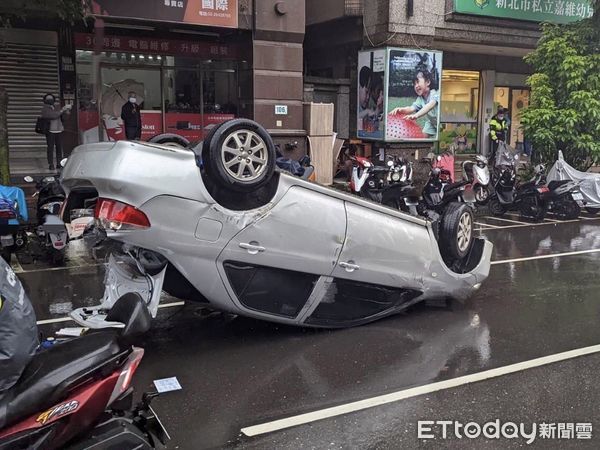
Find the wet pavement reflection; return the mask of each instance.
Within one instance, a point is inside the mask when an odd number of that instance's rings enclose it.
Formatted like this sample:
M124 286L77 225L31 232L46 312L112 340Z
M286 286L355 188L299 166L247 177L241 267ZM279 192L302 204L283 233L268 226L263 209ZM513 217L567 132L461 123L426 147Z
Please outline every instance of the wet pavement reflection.
M174 438L168 448L220 448L224 446L243 446L254 441L240 438L239 432L242 427L357 400L581 347L600 343L599 253L493 265L488 279L474 297L463 304L453 303L445 307L418 305L406 313L360 327L335 331L293 328L249 319L217 314L206 315L203 309L193 304L161 310L151 332L145 339L145 356L135 378L138 393L150 387L153 379L177 376L184 389L155 400L155 407ZM493 261L600 248L600 219L568 223L483 229L480 233L494 243ZM35 303L38 319L62 316L71 308L96 303L102 294L103 266L90 266L45 272L26 272L19 274ZM305 434L301 446L321 448L327 443Z

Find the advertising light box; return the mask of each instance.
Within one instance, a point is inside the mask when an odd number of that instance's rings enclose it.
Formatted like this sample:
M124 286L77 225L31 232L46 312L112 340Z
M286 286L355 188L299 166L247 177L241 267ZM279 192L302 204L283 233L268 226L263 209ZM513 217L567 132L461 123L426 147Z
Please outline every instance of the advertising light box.
M366 140L393 142L418 141L438 141L440 113L440 91L442 67L442 52L399 48L386 48L361 51L358 56L357 105L357 137Z

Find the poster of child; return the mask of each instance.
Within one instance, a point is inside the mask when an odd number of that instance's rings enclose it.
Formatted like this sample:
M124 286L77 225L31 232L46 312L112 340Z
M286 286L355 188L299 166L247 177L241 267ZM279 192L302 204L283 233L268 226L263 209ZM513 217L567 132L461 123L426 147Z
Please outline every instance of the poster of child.
M384 113L385 49L378 50L374 50L359 52L358 63L359 70L357 88L358 92L357 119L357 137L378 140L383 140L384 136Z
M389 54L386 141L404 141L409 140L434 141L438 140L439 118L440 86L442 62L442 53L400 49L390 49Z

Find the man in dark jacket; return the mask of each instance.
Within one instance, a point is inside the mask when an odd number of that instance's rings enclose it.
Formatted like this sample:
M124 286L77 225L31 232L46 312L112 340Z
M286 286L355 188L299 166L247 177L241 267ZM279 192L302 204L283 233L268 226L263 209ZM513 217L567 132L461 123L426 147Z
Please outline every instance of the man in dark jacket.
M141 137L142 126L141 119L141 113L139 105L137 103L137 97L135 92L132 91L128 93L128 102L122 106L121 118L124 122L125 132L127 140L139 140Z

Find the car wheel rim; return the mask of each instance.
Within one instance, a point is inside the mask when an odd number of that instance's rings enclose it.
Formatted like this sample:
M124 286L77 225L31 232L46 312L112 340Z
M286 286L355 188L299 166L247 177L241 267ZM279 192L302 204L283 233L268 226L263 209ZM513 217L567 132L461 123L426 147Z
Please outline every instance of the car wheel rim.
M470 214L466 212L460 216L457 238L458 249L462 252L466 251L468 248L471 240L472 230L472 222Z
M263 139L257 134L250 130L237 130L226 137L222 146L221 156L223 165L227 173L236 180L243 182L251 182L261 177L267 166L267 147Z

